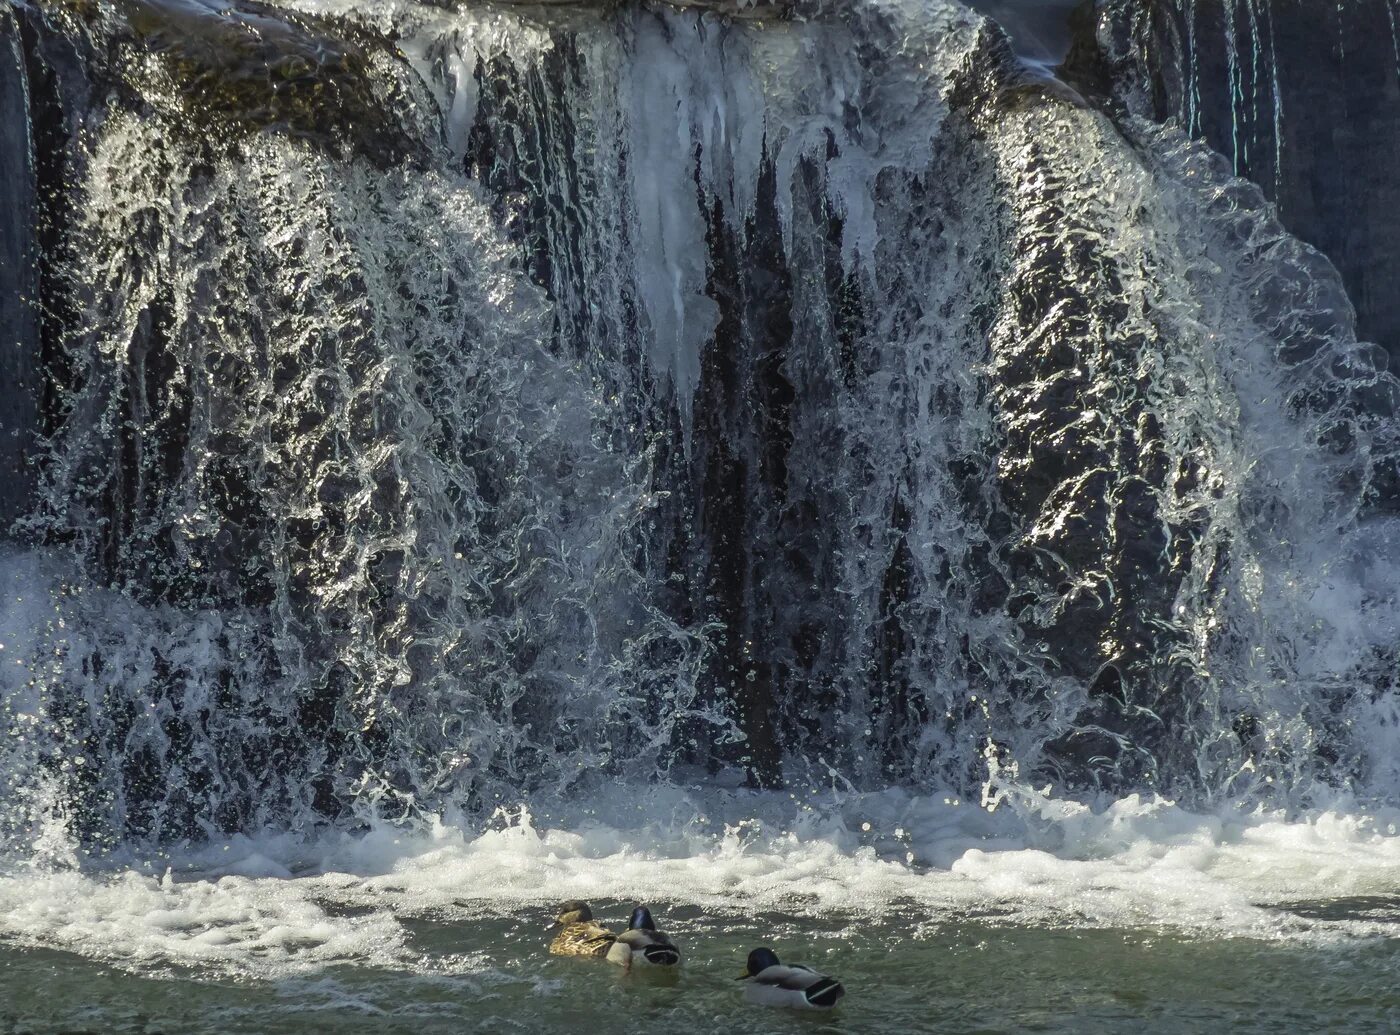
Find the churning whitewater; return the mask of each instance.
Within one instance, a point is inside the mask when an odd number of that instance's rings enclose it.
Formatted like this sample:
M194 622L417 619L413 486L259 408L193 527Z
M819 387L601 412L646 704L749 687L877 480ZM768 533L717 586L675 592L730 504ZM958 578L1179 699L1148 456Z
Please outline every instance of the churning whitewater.
M1 135L21 156L4 242L36 260L13 314L2 427L24 458L4 488L0 628L0 919L5 937L139 966L172 961L266 977L352 960L393 968L415 960L397 912L510 910L575 897L671 901L715 911L880 917L898 908L1003 921L1330 941L1377 935L1383 921L1290 908L1298 902L1392 893L1400 868L1400 703L1393 680L1400 629L1400 390L1383 349L1359 340L1344 283L1325 257L1284 230L1261 192L1199 141L1046 75L1047 45L1017 40L957 0L802 0L778 15L769 5L450 5L346 0L216 4L200 0L20 1L0 12Z

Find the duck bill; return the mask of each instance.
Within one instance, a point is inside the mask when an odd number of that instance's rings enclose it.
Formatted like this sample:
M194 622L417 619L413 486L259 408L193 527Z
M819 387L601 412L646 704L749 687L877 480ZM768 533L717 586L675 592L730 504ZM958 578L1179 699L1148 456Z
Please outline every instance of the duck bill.
M741 981L749 979L752 975L746 972L741 974L733 979L737 981Z

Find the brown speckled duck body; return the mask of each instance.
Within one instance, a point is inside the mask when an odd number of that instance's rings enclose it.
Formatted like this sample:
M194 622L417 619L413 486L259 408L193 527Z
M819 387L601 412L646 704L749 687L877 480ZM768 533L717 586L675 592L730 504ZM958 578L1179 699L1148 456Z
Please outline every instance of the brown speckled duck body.
M594 922L591 910L586 902L572 901L563 905L554 922L562 927L551 943L549 949L551 954L576 956L605 957L617 939L617 935Z

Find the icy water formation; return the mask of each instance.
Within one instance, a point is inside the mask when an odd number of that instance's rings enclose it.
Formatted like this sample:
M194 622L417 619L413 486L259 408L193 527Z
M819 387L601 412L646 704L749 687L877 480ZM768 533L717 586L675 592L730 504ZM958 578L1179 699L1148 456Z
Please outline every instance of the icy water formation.
M1296 133L1384 134L1400 60L1361 106L1347 62L1327 66L1340 86L1291 93L1305 21L1286 0L1076 5L995 0L449 4L358 0L10 0L0 8L0 522L0 983L0 1021L22 1030L561 1029L582 1023L788 1031L808 1024L742 1013L729 975L755 938L839 973L852 995L830 1030L1391 1030L1395 897L1399 892L1400 382L1357 328L1384 330L1384 268L1357 277L1387 224L1350 218L1364 200L1355 149L1306 165ZM565 897L654 905L694 948L680 979L657 987L541 956L541 915ZM1351 41L1374 12L1362 5L1327 30Z

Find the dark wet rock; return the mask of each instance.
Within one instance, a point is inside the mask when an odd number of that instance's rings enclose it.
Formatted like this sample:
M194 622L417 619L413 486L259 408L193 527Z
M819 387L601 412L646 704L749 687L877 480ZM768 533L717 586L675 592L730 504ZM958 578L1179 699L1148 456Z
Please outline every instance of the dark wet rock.
M969 6L995 20L1009 34L1017 54L1026 60L1038 63L1056 63L1063 59L1072 41L1069 22L1071 14L1082 0L973 0L967 0Z
M1110 773L1117 779L1141 780L1149 776L1144 761L1155 751L1186 694L1179 678L1157 664L1171 635L1161 619L1169 614L1190 554L1190 534L1170 528L1164 514L1171 496L1160 419L1141 372L1151 356L1173 346L1156 328L1132 329L1128 314L1134 302L1115 254L1092 245L1101 236L1091 217L1073 206L1073 180L1032 148L1002 161L1005 195L1015 199L1008 251L1019 257L1006 274L1007 308L1001 330L993 335L994 367L993 392L1005 431L995 476L1019 534L1008 543L1011 595L1008 606L1030 643L1059 671L1088 689L1089 707L1049 755L1071 782Z
M0 184L5 184L0 193L0 470L4 488L0 488L0 535L28 508L33 487L33 473L27 462L38 426L39 372L37 229L34 222L37 189L28 104L28 75L18 21L8 7L0 8Z
M416 82L398 50L385 38L353 23L289 12L251 0L113 0L99 4L84 0L60 0L28 16L38 30L84 42L87 74L132 109L165 116L172 125L198 129L206 137L231 139L263 129L282 133L322 146L364 155L382 165L422 160L422 137L398 120L419 110L412 93Z
M413 93L422 87L393 44L366 28L334 20L293 14L251 0L217 4L209 0L56 0L52 3L5 5L0 16L0 181L6 185L0 219L0 460L10 473L0 505L0 529L26 512L33 485L32 469L23 462L34 437L52 433L61 406L55 397L70 380L64 339L74 320L71 285L63 283L80 184L98 128L114 111L125 110L157 123L171 140L182 139L211 161L253 133L288 135L332 154L362 156L381 166L421 162L435 133L415 121L433 109ZM141 333L158 333L158 320Z

